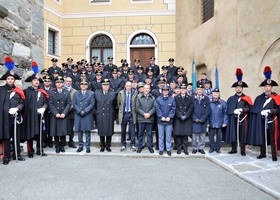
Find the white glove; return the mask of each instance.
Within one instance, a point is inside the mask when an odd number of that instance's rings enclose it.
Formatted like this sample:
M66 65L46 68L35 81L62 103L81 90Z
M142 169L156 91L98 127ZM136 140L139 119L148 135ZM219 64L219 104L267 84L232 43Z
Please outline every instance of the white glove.
M38 111L37 112L42 115L43 115L46 109L44 108L40 108L36 110Z
M266 116L267 117L270 112L271 114L271 111L269 110L262 110L261 113L262 116Z
M243 110L242 108L239 108L234 110L234 114L239 115L240 115Z
M9 110L9 114L13 115L16 114L19 109L16 107L14 108L10 108Z

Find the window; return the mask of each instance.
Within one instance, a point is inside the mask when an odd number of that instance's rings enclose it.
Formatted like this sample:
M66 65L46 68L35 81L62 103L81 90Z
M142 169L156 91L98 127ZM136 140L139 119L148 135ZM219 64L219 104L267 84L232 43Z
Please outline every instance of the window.
M150 35L142 33L137 35L131 40L131 45L154 45L155 43L153 39Z
M104 62L104 64L107 64L107 57L112 56L113 54L113 45L112 41L107 35L101 34L93 38L93 39L91 42L91 57L92 61L90 62L94 62L93 61L92 57L94 56L98 56L99 63L100 62Z
M46 35L47 33L46 46L46 50L48 55L55 56L60 56L61 54L61 33L60 29L48 24L47 25L47 30Z
M96 4L110 4L111 2L111 0L89 0L89 4L91 5Z
M207 21L213 17L214 15L214 0L202 0L202 23L203 23Z

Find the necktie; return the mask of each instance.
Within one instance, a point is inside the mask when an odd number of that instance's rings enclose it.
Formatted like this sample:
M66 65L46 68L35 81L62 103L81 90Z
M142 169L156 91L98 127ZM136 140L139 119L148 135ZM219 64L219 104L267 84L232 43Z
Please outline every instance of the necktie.
M126 110L125 108L126 112L130 112L130 93L127 93L126 98Z

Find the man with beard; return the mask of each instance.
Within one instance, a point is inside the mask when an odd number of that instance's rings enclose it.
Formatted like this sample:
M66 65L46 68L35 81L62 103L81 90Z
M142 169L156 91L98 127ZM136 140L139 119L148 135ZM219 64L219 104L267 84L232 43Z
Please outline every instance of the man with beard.
M267 150L266 148L269 143L271 146L272 161L277 161L277 157L279 146L279 118L280 100L280 96L273 92L272 93L273 86L279 86L275 81L271 79L272 72L270 67L266 66L264 70L264 74L266 79L259 85L264 88L264 93L256 97L254 104L251 110L252 115L251 120L250 127L250 131L248 137L248 143L253 145L257 145L261 147L260 150L260 154L256 159L261 159L266 157Z
M237 142L240 142L241 151L241 155L244 156L246 155L246 139L248 130L249 116L250 105L252 105L252 101L250 97L242 93L243 92L243 88L247 88L248 86L243 80L242 82L243 73L242 71L239 67L236 71L237 82L236 82L231 86L235 88L236 94L230 97L227 101L227 105L228 125L226 131L226 135L225 142L232 145L232 149L227 153L232 154L238 153L237 152ZM237 141L237 117L239 117L239 131L238 129L239 135L239 141Z
M33 158L34 154L33 142L34 138L37 142L36 147L37 148L36 155L48 156L43 152L45 151L40 151L42 140L43 136L39 134L42 134L42 130L43 124L41 125L45 111L48 106L47 100L49 97L48 93L44 90L39 88L39 85L42 80L38 74L38 66L36 62L32 62L32 69L34 73L25 80L25 82L31 82L31 86L24 90L24 93L26 98L24 107L23 126L23 131L25 134L25 138L27 141L27 152L29 158Z
M70 109L71 103L71 101L70 92L64 89L63 88L64 81L63 77L59 76L58 76L55 81L56 89L55 89L50 92L50 96L49 107L51 113L50 126L50 135L54 137L56 150L56 153L65 152L64 146L66 145L67 125L67 115Z
M4 61L5 65L8 70L0 79L1 80L6 80L6 84L4 86L0 86L0 122L1 120L0 127L0 140L2 140L2 147L3 151L2 154L3 164L8 165L11 157L10 140L13 139L13 147L14 151L11 158L16 159L16 150L17 152L19 162L25 160L20 154L20 124L16 123L14 125L15 118L17 116L17 121L21 119L20 112L24 106L24 102L25 96L23 91L19 88L15 86L15 80L20 80L21 78L13 71L14 67L14 61L10 57L6 57ZM16 129L16 144L15 146L14 129L15 125L17 126Z

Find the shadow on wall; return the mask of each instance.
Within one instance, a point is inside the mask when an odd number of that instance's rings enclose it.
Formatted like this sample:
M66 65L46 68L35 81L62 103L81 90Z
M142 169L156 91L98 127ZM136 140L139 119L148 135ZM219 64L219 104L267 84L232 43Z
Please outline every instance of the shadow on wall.
M272 79L275 80L280 86L280 38L279 38L273 42L267 50L264 55L260 64L259 69L259 82L264 81L263 70L265 66L270 66L272 70ZM278 86L273 89L273 91L279 94L280 92L280 87Z
M207 78L210 79L209 73L207 71L207 66L203 63L196 65L197 79L198 80L202 79L201 78L201 76L202 72L206 72L207 74Z

